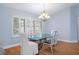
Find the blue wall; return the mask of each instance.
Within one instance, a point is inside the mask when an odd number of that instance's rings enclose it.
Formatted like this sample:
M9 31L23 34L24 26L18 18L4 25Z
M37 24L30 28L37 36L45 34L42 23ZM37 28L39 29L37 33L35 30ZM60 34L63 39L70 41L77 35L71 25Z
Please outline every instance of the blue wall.
M76 20L77 18L76 23L77 25L79 18L79 3L76 7ZM79 35L77 35L77 38L79 42ZM77 29L78 32L76 33L79 34L79 30ZM75 27L78 28L78 25Z
M79 5L73 5L75 6L71 6L62 10L58 12L52 16L51 20L48 20L46 23L45 30L48 34L51 30L58 30L59 34L59 39L61 39L69 41L77 41L78 40L77 36L78 38L77 33L77 29L78 31L77 26L77 18L79 15ZM49 28L48 29L48 27L49 27Z
M20 38L18 37L12 37L12 25L11 24L12 20L12 16L22 16L26 17L29 16L33 17L32 14L27 13L29 12L26 12L12 8L3 6L0 6L0 39L3 40L3 46L11 45L17 43L18 43L20 42Z
M3 15L4 11L3 13L2 10L3 12L2 7L0 7L0 46L3 46L3 41L2 37L3 39L2 29L3 31L2 27L3 29L2 23L3 25L2 18L3 20Z
M53 30L57 30L59 33L59 39L63 39L64 40L65 39L70 40L70 8L65 8L65 9L60 11L54 15L52 17L50 21L49 19L46 23L46 27L44 28L46 28L46 32L49 33ZM48 29L48 27L49 27L49 28Z
M77 6L79 6L79 5L74 5L76 6L71 6L70 9L71 14L70 18L71 16L70 21L70 25L71 31L70 29L71 33L71 40L73 41L77 41L78 37L77 39Z

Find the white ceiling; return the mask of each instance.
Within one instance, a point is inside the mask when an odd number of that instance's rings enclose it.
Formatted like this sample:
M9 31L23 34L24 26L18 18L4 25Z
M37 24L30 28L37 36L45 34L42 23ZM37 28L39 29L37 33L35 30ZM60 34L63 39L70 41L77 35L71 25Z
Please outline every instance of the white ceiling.
M38 15L45 9L48 13L49 15L53 14L58 11L64 8L68 7L72 5L76 5L75 4L69 3L3 3L5 4L0 4L1 5L2 5L14 8L25 11L29 12L33 14Z

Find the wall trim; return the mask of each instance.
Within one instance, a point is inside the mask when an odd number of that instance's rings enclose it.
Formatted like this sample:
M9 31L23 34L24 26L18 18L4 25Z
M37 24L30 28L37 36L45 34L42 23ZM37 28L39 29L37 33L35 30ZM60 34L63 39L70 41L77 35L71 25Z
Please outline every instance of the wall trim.
M72 41L64 39L58 39L56 40L61 41L71 43L77 43L79 41ZM4 46L3 49L5 49L13 47L20 45L18 42L17 44L7 45L9 46Z
M5 49L13 47L20 45L18 42L17 44L7 45L9 46L4 46L3 49Z
M56 40L61 41L71 43L77 43L79 41L74 40L76 41L73 41L65 39L58 39Z

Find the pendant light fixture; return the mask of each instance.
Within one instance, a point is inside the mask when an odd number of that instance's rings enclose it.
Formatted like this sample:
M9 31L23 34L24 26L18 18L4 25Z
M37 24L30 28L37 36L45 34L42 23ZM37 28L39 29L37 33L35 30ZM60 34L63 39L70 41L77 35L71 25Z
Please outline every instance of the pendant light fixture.
M45 7L44 6L46 5L43 5L43 10L39 17L38 18L44 21L45 21L50 18L50 17L46 11L45 12Z

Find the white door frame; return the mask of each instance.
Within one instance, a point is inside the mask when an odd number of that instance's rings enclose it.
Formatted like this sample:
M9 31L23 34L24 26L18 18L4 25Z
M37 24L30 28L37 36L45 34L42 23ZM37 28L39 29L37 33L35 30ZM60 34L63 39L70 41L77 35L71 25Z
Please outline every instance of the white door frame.
M77 19L77 39L79 42L79 16Z

